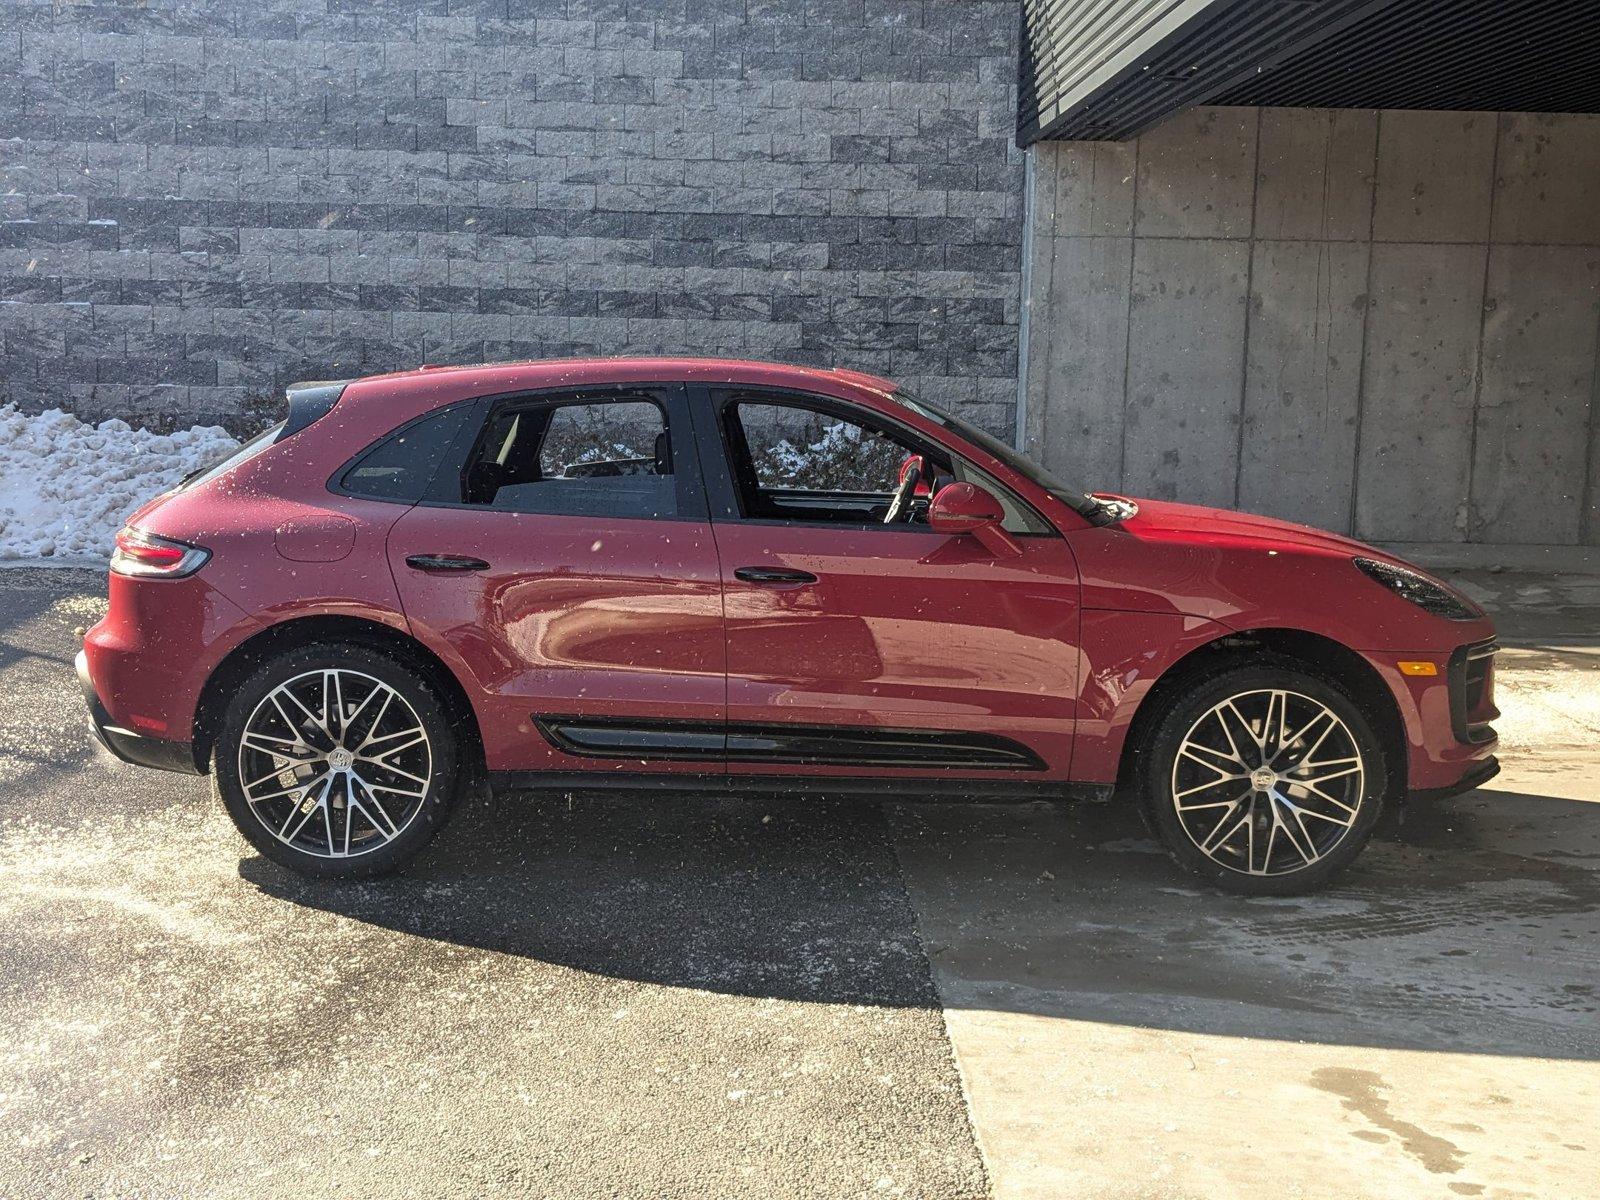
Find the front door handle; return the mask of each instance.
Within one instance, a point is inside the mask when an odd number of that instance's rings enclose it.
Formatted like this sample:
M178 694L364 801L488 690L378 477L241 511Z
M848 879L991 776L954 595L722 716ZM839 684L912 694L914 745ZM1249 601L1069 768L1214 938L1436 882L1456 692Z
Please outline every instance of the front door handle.
M406 564L415 569L427 572L462 572L487 570L491 564L476 557L439 554L416 554L406 557Z
M817 577L813 574L802 570L780 567L747 566L738 568L734 572L735 578L745 582L760 584L808 584L817 582Z

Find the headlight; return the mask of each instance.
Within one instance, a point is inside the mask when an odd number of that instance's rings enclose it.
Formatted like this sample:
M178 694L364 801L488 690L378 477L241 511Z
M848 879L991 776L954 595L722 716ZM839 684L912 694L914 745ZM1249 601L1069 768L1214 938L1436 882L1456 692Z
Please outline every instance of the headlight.
M1461 621L1478 619L1486 614L1470 601L1415 571L1390 563L1360 557L1353 559L1354 565L1370 578L1406 600L1439 617Z

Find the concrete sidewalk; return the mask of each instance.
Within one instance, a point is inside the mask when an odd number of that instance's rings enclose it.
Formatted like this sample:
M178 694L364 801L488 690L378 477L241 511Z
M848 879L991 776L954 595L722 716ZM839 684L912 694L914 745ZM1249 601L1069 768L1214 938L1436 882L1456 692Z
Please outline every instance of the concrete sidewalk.
M1600 578L1456 573L1456 581L1492 608L1506 637L1498 677L1504 771L1486 790L1393 814L1357 866L1325 894L1300 900L1244 901L1191 887L1125 814L1105 808L924 807L897 811L893 825L979 1139L998 1200L1147 1197L1593 1197L1600 1186L1600 672Z

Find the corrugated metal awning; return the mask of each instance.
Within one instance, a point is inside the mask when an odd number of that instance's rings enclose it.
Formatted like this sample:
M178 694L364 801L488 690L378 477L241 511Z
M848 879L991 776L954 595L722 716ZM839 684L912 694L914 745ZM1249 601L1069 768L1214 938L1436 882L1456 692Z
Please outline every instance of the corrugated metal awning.
M1018 139L1022 145L1041 139L1122 139L1133 135L1177 111L1198 104L1564 112L1600 112L1600 0L1024 0Z

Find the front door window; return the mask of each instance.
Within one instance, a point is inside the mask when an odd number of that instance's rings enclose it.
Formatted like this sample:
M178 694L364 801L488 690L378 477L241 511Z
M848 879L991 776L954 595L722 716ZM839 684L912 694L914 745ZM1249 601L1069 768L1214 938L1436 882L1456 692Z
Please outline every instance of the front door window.
M1053 535L1048 523L993 477L939 446L914 437L864 413L824 401L754 396L730 396L722 406L720 417L740 514L747 519L873 525L889 529L925 526L928 499L949 482L971 482L994 494L1006 512L1005 529L1024 535ZM906 475L914 464L919 477L909 482Z
M910 441L838 410L751 398L733 398L722 409L723 428L739 493L739 508L745 518L884 525L892 513L894 525L919 522L925 506L895 508L894 499L913 462L920 473L914 490L924 498L931 494L937 473L949 478L949 465L922 454Z

